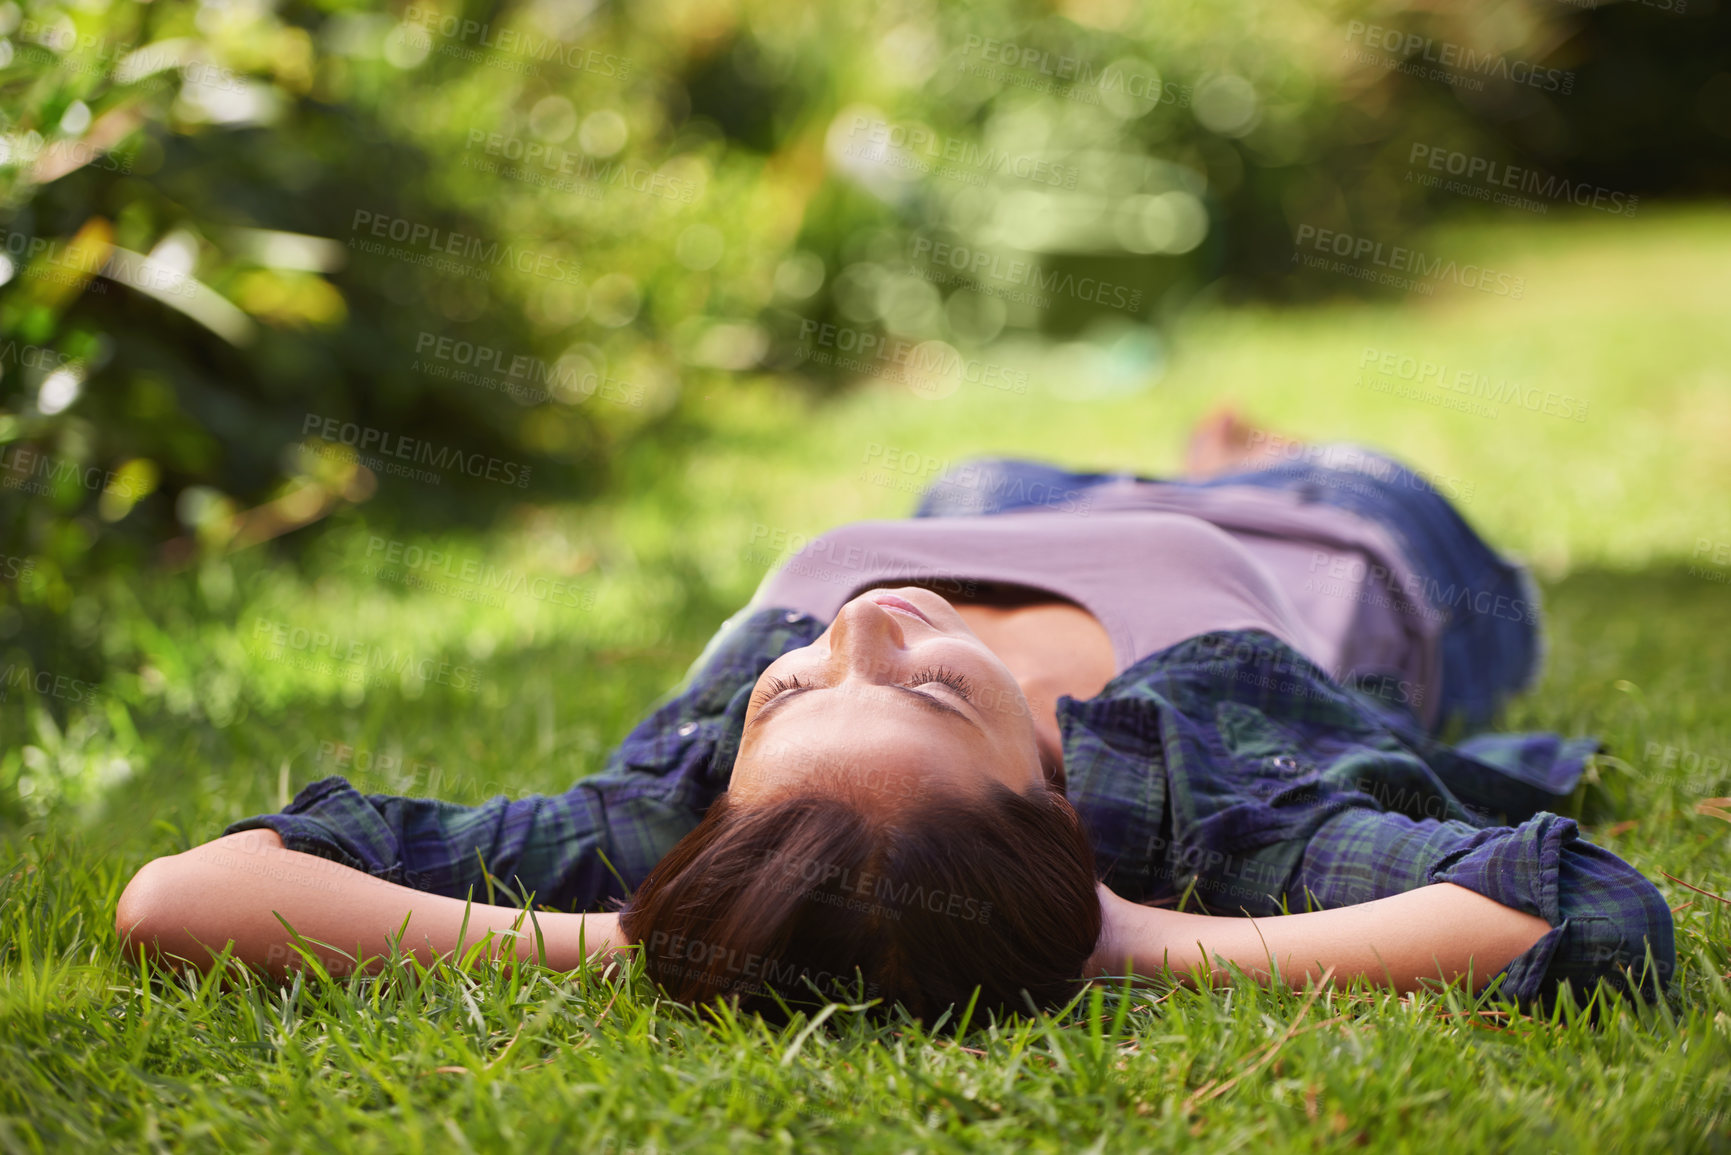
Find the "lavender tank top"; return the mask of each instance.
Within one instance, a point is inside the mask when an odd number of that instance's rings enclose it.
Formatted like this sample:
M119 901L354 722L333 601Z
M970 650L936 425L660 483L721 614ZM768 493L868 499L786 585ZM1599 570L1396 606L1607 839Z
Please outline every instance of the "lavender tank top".
M1042 510L990 515L856 522L819 536L764 580L751 606L783 606L829 622L847 601L870 587L921 583L947 595L965 595L973 582L1005 583L1040 589L1079 605L1099 620L1110 638L1120 672L1142 658L1198 634L1221 630L1262 629L1286 642L1335 677L1366 669L1411 671L1418 678L1431 656L1391 610L1380 611L1373 599L1320 595L1316 572L1341 572L1343 556L1356 559L1359 572L1367 571L1363 553L1294 534L1226 530L1190 514L1134 509L1065 514Z

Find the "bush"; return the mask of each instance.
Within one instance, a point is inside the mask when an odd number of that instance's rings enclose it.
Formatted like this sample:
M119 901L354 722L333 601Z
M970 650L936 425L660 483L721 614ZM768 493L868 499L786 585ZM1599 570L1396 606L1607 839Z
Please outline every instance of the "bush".
M793 373L821 390L858 376L890 377L937 397L980 364L977 354L1016 334L1080 336L1152 357L1149 334L1202 291L1313 295L1342 285L1293 276L1294 231L1308 225L1396 243L1438 206L1464 202L1413 182L1415 142L1499 160L1535 150L1564 167L1586 155L1576 120L1603 92L1570 106L1554 77L1599 77L1604 39L1567 39L1576 24L1633 19L1550 3L1476 4L1422 17L1353 0L1298 6L1248 0L1141 9L1111 0L1070 0L1061 14L1005 0L956 7L654 3L600 7L536 0L520 4L118 3L0 5L0 166L0 580L14 585L20 608L0 607L0 631L40 662L61 643L79 595L101 598L96 577L279 539L346 503L371 500L422 520L483 519L511 501L600 492L623 445L701 432L703 395L745 372ZM1719 132L1709 52L1700 46L1676 72L1702 91L1702 132ZM1650 42L1683 36L1687 20L1646 12ZM1423 71L1434 52L1472 53L1440 78ZM1620 153L1597 150L1595 176L1614 179Z

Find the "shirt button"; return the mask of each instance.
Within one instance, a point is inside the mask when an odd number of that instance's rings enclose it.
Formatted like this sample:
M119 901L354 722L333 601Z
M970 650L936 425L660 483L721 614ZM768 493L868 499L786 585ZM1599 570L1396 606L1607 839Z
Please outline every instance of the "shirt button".
M687 722L678 727L677 734L682 737L688 737L698 729L696 722Z

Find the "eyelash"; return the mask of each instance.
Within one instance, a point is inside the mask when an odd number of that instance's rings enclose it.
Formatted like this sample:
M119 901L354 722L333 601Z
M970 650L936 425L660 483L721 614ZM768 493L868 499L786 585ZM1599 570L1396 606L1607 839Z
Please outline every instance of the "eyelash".
M934 666L918 673L908 685L915 686L935 681L947 685L965 700L971 700L971 686L966 677L946 667Z
M753 708L760 708L770 700L793 688L805 685L796 676L785 679L778 677L772 678L765 687L756 694L752 703Z
M910 688L932 682L939 682L949 687L966 701L971 701L971 685L965 676L944 666L933 666L920 671L906 684ZM789 690L806 686L796 675L784 679L780 677L773 677L763 690L759 691L753 704L758 709L772 699Z

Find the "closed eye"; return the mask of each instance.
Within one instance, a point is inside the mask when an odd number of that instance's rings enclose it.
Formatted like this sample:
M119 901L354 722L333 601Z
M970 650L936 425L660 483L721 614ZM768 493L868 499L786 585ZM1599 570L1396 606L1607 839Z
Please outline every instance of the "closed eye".
M774 677L754 695L751 704L754 709L760 709L773 699L793 688L812 688L799 680L796 675L788 678Z
M923 670L903 685L910 688L931 682L938 682L948 686L966 701L971 701L971 689L970 684L965 676L946 667L934 666Z
M920 671L901 685L910 689L929 683L936 682L947 686L957 693L964 701L971 701L972 696L971 685L965 676L945 666L932 666ZM811 689L816 687L801 681L796 674L786 678L774 677L754 696L752 704L755 709L760 709L772 700L793 689Z
M967 714L938 695L921 692L913 687L932 682L941 682L966 701L970 701L971 689L966 677L945 667L931 667L916 674L905 683L888 687L903 694L927 711L958 718L979 730L980 724ZM774 677L754 695L752 702L754 710L753 726L759 725L799 695L826 687L801 681L796 675L785 678Z

